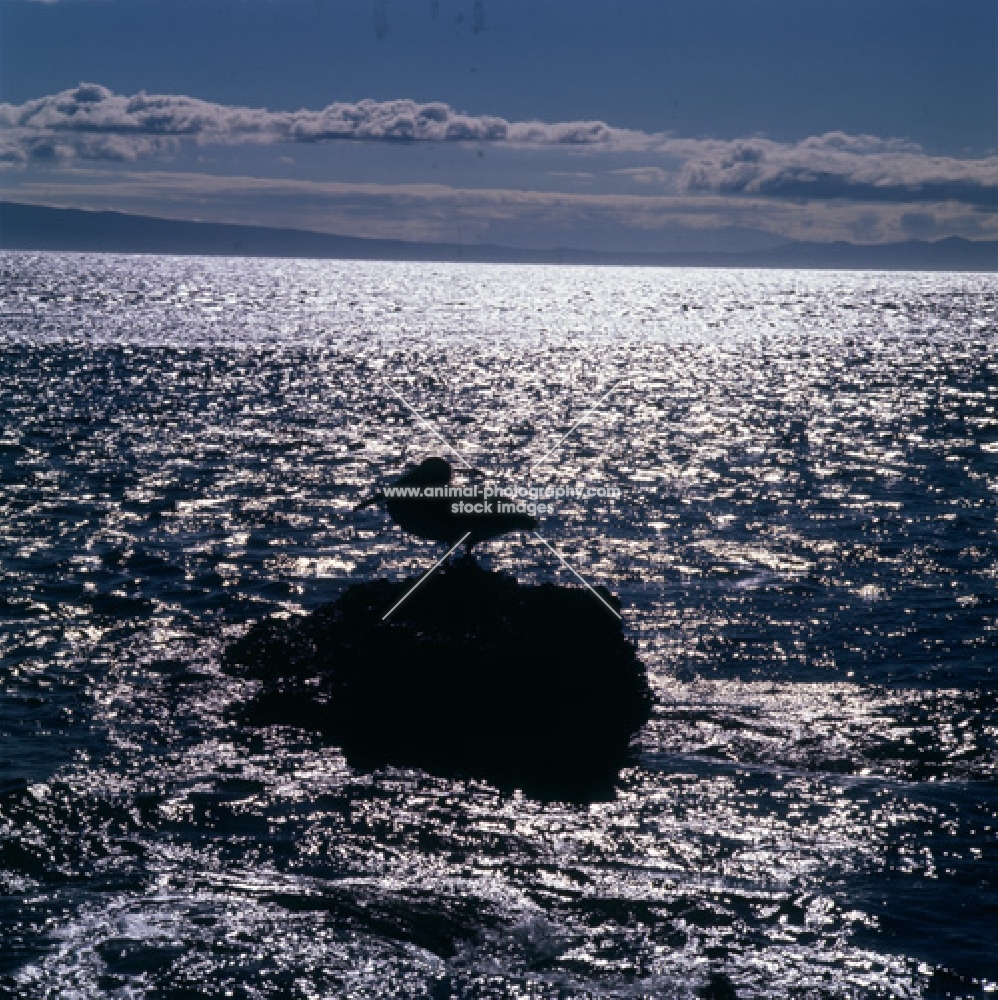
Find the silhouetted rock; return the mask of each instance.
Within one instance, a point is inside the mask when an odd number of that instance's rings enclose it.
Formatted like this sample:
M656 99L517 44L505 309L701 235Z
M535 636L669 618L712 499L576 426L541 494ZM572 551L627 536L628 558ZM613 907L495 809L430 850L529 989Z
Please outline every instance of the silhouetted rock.
M261 621L228 650L227 670L264 681L263 693L244 711L244 720L257 724L283 723L320 729L342 746L352 767L373 768L388 764L419 767L439 774L485 778L506 789L517 787L537 797L588 800L609 795L620 767L627 761L629 740L649 716L651 699L643 668L617 619L587 591L553 586L522 586L509 575L487 572L467 558L440 568L384 622L383 616L417 580L393 583L383 580L352 586L337 601L302 619ZM616 598L601 589L603 598L619 608Z

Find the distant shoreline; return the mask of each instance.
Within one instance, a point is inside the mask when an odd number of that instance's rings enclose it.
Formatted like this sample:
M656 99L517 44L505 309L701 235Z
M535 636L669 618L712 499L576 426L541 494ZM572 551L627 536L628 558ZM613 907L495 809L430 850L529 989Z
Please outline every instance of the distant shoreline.
M933 241L911 241L887 244L819 243L789 242L771 249L736 252L611 252L571 249L529 250L486 244L425 243L334 235L305 230L173 220L108 211L69 209L0 201L0 250L103 252L190 255L483 263L677 267L914 270L998 272L998 241L975 241L954 237Z

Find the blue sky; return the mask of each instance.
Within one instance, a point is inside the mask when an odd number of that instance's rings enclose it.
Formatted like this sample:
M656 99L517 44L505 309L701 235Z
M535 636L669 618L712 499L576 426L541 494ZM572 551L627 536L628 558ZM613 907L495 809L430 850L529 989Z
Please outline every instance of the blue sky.
M44 204L117 209L173 217L292 226L360 235L614 249L741 248L793 238L871 242L947 236L998 238L998 3L978 0L709 0L609 2L550 0L67 0L53 3L0 0L0 186L5 197Z

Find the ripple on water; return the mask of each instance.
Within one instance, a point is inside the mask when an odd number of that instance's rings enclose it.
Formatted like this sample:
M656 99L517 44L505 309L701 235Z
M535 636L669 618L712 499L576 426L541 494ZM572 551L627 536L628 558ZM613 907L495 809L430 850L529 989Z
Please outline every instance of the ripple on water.
M4 253L0 294L0 559L0 812L4 987L37 996L222 993L264 996L692 996L712 971L728 974L742 997L985 995L994 988L998 626L996 289L989 276L514 267ZM398 392L481 471L501 480L558 483L618 485L619 500L562 501L542 530L575 567L622 596L626 628L648 664L658 703L613 801L578 807L501 795L486 784L401 771L352 772L337 748L297 729L245 729L230 710L255 690L218 669L223 646L264 614L310 611L358 579L406 576L432 565L439 551L352 507L376 483L443 446L394 394ZM510 540L483 547L483 561L528 581L571 580L542 546ZM558 447L559 438L619 380L620 386Z

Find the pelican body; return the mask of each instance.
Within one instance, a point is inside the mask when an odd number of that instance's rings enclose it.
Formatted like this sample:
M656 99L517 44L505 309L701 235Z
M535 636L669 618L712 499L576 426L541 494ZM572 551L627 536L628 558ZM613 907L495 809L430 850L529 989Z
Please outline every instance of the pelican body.
M357 506L356 511L375 503L384 503L392 519L405 531L425 539L443 542L453 546L466 536L465 547L469 555L475 544L514 531L531 531L537 528L537 520L528 514L495 512L495 501L487 504L476 498L483 507L492 507L479 513L459 513L452 508L461 504L462 498L457 492L452 496L398 495L398 490L436 491L449 486L452 478L452 468L444 458L435 457L427 459L398 478L393 485L390 496L380 490Z

